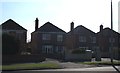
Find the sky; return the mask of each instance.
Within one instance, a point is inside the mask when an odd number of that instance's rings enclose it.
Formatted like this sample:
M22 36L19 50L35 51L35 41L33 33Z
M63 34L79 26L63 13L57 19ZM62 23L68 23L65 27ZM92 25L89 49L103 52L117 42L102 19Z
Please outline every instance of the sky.
M46 23L48 21L52 23L56 26L62 29L67 32L71 31L70 30L70 23L73 22L74 22L74 26L77 27L78 25L82 25L91 30L97 33L98 31L99 33L99 27L102 23L103 27L104 28L109 27L110 29L111 25L111 0L23 0L25 1L19 0L1 0L0 3L0 24L1 24L8 20L8 19L12 19L16 22L23 27L28 30L27 36L27 40L30 41L31 35L31 31L32 33L35 29L35 22L36 16L39 20L39 27ZM120 0L113 0L113 29L118 32L118 3Z

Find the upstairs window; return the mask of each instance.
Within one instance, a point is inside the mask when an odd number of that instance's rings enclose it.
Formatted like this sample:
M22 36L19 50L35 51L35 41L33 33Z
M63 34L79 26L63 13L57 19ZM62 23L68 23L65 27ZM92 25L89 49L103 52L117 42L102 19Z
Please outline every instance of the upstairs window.
M86 37L84 36L80 36L79 38L79 42L86 42Z
M91 37L91 41L92 43L96 43L96 37Z
M114 43L115 42L115 38L109 38L109 43Z
M51 40L51 35L49 34L42 34L42 40Z
M57 35L57 40L58 42L62 42L63 40L63 35Z
M12 36L16 36L16 31L11 31L8 33Z

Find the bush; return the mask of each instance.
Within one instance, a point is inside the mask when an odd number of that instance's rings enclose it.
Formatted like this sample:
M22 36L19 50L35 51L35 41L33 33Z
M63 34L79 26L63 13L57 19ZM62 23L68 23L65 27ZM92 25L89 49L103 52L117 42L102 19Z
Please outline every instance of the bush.
M18 40L14 37L6 34L2 34L2 53L3 55L16 54L19 52L20 46L19 40Z
M74 50L73 49L72 54L84 54L85 52L85 50L83 49L76 49L78 50Z

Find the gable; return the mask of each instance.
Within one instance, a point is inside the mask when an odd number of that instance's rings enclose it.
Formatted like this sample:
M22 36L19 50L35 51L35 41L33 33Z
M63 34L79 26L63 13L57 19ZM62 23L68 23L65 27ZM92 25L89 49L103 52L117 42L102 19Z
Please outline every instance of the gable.
M67 33L69 34L73 33L76 34L85 34L89 33L94 34L96 33L92 31L81 25L79 26L78 26L71 31Z
M111 32L112 34L112 35L116 36L120 35L119 33L115 31L110 29L111 28L106 28L96 34L100 35L103 34L105 36L110 36Z
M56 26L49 22L45 23L44 25L37 29L39 30L36 31L43 32L61 32L65 33L66 32Z
M11 19L10 19L5 22L1 24L3 30L23 30L27 31L27 30L14 21Z

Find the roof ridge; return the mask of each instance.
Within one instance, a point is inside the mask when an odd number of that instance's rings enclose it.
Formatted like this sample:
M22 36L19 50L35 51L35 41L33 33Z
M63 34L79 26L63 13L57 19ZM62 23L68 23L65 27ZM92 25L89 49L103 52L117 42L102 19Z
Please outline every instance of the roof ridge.
M82 25L79 25L75 28L73 29L75 29L79 27L82 27L94 33L95 33L95 32L86 27Z
M20 30L27 30L13 20L12 19L8 19L8 20L2 23L1 25L3 28L1 29L7 29Z
M47 32L51 31L54 32L52 31L61 32L65 32L66 34L66 32L52 23L48 21L49 22L47 22L40 27L39 27L37 31L46 31ZM50 29L51 29L51 30L50 31Z

